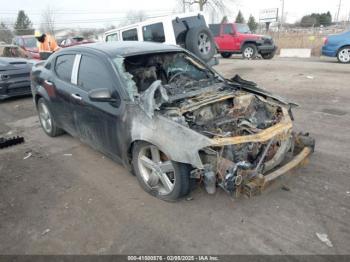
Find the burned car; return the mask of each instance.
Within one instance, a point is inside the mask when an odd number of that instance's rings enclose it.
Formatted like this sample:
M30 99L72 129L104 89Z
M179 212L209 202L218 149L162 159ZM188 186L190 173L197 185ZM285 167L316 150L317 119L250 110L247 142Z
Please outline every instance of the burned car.
M54 54L44 63L34 67L32 73L32 90L40 121L44 131L50 136L56 136L65 131L126 166L134 173L144 190L163 200L175 200L189 193L193 182L202 181L209 193L214 193L218 186L236 196L243 194L251 196L259 192L273 180L305 161L314 150L314 140L306 134L296 134L293 130L291 109L294 105L257 87L255 83L244 80L237 76L227 80L190 53L180 47L154 43L134 42L116 42L91 44L64 49Z

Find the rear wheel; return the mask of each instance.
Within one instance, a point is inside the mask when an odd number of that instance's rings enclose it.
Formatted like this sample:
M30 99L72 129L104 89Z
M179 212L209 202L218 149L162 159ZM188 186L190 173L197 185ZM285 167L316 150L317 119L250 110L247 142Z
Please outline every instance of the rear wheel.
M132 164L137 178L142 188L151 195L166 201L174 201L189 193L190 187L190 181L189 177L190 173L190 165L180 163L170 160L157 146L144 142L138 142L133 146L132 159Z
M230 58L232 55L232 53L228 52L223 52L221 53L220 53L223 58Z
M350 46L347 46L343 47L338 51L337 56L338 61L342 63L350 63Z
M244 59L254 59L256 57L257 53L257 49L256 45L252 44L245 44L242 49L242 55Z
M57 127L56 123L52 116L52 113L51 113L46 101L42 98L40 98L37 103L37 107L40 123L45 133L50 136L53 137L63 134L63 130Z
M213 37L211 33L207 27L201 26L200 27L196 27L192 28L187 32L185 41L186 49L187 49L192 52L204 61L207 62L214 56L215 52L215 45Z

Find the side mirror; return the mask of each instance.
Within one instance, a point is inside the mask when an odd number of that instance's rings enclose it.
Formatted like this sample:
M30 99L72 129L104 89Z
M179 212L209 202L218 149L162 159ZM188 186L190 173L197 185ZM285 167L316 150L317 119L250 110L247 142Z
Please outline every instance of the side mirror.
M108 102L119 105L121 100L118 94L117 98L113 96L110 90L106 88L101 88L103 89L94 89L90 91L89 90L88 96L91 101L96 102Z

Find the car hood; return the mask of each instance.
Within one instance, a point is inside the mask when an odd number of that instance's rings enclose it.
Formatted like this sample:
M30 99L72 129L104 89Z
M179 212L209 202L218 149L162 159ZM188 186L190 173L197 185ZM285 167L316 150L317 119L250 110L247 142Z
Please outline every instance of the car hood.
M37 61L20 58L15 58L1 57L0 60L0 71L13 70L17 70L22 69L27 67L31 67L33 64L37 63Z

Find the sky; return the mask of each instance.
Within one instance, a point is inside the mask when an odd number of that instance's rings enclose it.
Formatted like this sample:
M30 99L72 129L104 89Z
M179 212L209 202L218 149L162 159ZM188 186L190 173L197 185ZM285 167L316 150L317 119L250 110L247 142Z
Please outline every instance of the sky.
M18 10L24 10L27 14L33 23L35 28L39 28L40 23L42 20L42 14L48 7L53 10L57 28L77 28L106 27L112 25L118 26L121 23L125 23L125 14L131 11L143 10L146 15L151 17L165 15L175 12L181 11L181 7L177 4L180 0L74 0L60 0L56 1L48 0L11 0L9 5L9 0L0 0L0 21L6 22L10 25L14 23ZM284 0L284 11L287 22L294 22L300 19L303 15L315 12L325 12L330 11L333 17L336 14L340 0ZM229 20L233 20L240 9L247 20L251 13L258 20L260 10L266 8L281 8L282 4L282 0L223 0L227 7L223 12L228 16ZM350 0L341 0L340 19L348 19L350 15ZM223 14L208 12L207 18L209 23L214 22L219 22ZM196 11L196 7L192 7L192 11Z

